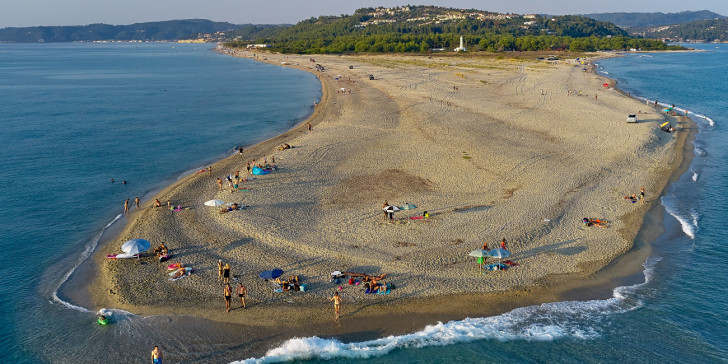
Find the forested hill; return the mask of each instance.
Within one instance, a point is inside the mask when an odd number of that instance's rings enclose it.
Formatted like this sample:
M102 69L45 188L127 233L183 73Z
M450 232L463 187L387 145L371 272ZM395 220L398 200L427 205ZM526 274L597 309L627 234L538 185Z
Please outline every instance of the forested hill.
M583 16L596 20L610 22L623 28L631 28L633 27L640 28L679 24L700 20L716 19L725 17L719 14L706 10L700 11L688 11L676 13L665 13L659 12L647 13L625 12L590 14L583 14Z
M16 28L0 28L0 42L30 43L45 42L111 41L173 41L186 38L201 33L205 34L228 31L242 27L243 26L224 22L216 22L200 19L192 19L188 20L178 20L140 23L128 25L93 24L82 26L43 26Z
M508 51L567 50L571 51L618 50L628 49L659 50L669 48L662 41L630 38L627 32L611 23L578 16L566 16L546 17L535 15L504 14L472 9L456 9L431 6L406 6L390 8L359 8L353 15L323 16L302 21L291 27L282 27L264 40L271 45L271 50L288 53L404 52L426 52L442 49L451 50L459 45L459 37L463 36L467 50ZM240 40L225 44L234 47L246 46L250 41Z
M637 34L653 38L668 39L675 42L697 41L700 42L728 42L728 19L722 18L723 19L702 20L681 24L647 28L640 28L630 29Z

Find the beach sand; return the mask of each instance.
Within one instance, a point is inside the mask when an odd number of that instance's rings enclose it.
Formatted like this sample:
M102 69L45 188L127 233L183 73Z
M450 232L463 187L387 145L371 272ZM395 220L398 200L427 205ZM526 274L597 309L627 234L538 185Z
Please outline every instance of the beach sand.
M176 212L147 205L138 212L133 211L126 229L96 254L97 275L89 290L95 307L121 308L137 314L184 314L285 332L283 336L374 332L378 335L408 331L437 321L503 312L520 306L558 300L559 294L588 279L631 249L647 212L659 202L658 197L681 162L687 133L666 134L657 127L666 120L679 127L687 125L687 119L664 116L658 110L601 85L608 81L570 61L555 62L474 55L442 56L313 56L262 54L256 60L310 71L320 78L324 94L310 119L286 133L213 164L212 172L192 174L159 193L156 198L191 208ZM171 262L180 261L196 270L189 277L169 282L166 266L150 256L137 260L106 260L126 239L145 238L155 246L164 240L173 255ZM487 242L492 249L504 237L518 267L482 274L469 252ZM231 264L234 284L241 280L249 290L248 309L225 313L217 266L218 258ZM388 295L364 295L362 287L331 284L330 273L335 270L387 275L385 281L397 287ZM258 278L260 271L283 268L285 277L298 274L309 289L305 292L275 293L271 283ZM274 157L279 170L264 176L246 176L245 162ZM218 191L216 179L237 172L252 179L241 184L249 192ZM336 290L343 297L342 326L331 328L333 309L329 299ZM392 205L415 204L414 210L396 212L394 223L384 222L382 208L385 199ZM203 202L214 199L245 204L245 209L223 214ZM638 194L640 187L646 188L646 203L624 201L623 195ZM608 228L584 226L582 217L608 220ZM640 123L625 124L627 114L639 112ZM639 262L624 270L625 276L638 271ZM431 217L420 220L408 219L428 211ZM236 56L251 57L253 53L237 51ZM326 67L323 72L313 69L317 63ZM277 150L285 142L293 148Z

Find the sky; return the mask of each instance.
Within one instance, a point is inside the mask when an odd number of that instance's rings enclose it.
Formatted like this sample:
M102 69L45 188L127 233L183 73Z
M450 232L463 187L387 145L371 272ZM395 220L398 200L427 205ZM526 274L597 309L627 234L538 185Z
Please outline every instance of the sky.
M526 14L531 13L555 15L612 12L677 12L691 10L709 10L722 15L728 15L728 0L722 0L550 0L431 0L424 2L401 0L377 0L373 1L347 0L166 0L0 0L0 28L51 25L85 25L95 23L122 25L143 22L194 18L228 22L236 24L269 24L292 23L321 15L331 15L352 14L356 9L364 7L415 5L434 5L458 8L469 8L506 13Z

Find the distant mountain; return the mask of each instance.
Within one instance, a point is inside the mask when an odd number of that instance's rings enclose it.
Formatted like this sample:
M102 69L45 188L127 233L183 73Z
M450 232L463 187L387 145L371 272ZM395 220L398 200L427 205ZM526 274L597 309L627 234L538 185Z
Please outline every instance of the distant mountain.
M676 13L666 13L658 12L650 13L622 12L610 13L588 14L582 14L582 16L601 21L611 22L620 27L625 28L631 28L636 27L641 28L685 23L698 20L721 19L726 17L707 10L700 11L688 11Z
M178 20L140 23L125 25L94 24L82 26L43 26L14 28L10 27L0 29L0 42L30 43L97 41L174 41L191 37L201 33L205 34L228 31L240 28L243 25L237 25L225 22L217 22L201 19L191 19L187 20Z
M728 18L720 18L722 19L702 20L694 21L687 23L654 27L642 28L630 28L630 33L649 38L668 39L673 42L688 42L692 41L705 42L728 42Z

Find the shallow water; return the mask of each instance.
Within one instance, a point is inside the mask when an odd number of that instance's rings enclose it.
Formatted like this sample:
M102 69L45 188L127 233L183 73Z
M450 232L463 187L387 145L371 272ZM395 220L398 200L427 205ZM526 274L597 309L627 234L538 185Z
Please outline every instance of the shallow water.
M216 54L210 45L151 44L0 44L0 154L0 200L2 204L0 245L5 253L0 255L0 305L5 325L0 326L0 356L7 362L85 362L94 358L125 363L140 356L132 351L136 342L144 345L144 359L151 339L162 335L144 324L162 318L124 319L118 326L94 327L94 314L62 305L54 299L54 292L74 266L94 248L104 228L120 215L125 198L144 197L153 191L232 152L237 145L250 145L282 133L311 114L313 102L321 97L320 83L309 73Z

